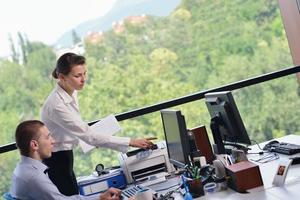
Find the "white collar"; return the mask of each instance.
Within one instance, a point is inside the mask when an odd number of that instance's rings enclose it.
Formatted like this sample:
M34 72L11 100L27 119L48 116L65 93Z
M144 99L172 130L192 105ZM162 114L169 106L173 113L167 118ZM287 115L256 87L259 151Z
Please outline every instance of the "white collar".
M22 156L21 154L21 163L29 164L34 168L39 170L43 172L47 169L48 169L48 167L40 161L26 156Z
M77 93L77 92L75 89L72 95L71 97L57 82L56 90L58 94L63 100L65 104L68 104L72 102L73 101L75 101Z

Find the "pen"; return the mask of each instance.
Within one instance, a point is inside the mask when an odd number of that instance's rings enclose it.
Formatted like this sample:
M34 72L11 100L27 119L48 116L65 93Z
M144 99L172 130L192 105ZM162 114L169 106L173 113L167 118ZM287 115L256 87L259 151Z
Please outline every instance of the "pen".
M200 168L197 167L197 165L194 169L194 171L193 178L196 179L200 178Z
M194 167L192 171L193 171L193 179L197 177L197 173L198 167L196 167L198 166Z
M190 174L188 176L189 178L193 178L193 173L191 169L190 169L188 165L186 165L185 168L187 170L187 174Z

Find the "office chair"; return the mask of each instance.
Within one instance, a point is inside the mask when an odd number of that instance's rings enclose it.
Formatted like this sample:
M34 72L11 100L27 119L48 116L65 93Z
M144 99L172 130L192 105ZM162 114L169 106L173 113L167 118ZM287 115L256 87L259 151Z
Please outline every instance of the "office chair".
M19 200L13 197L8 193L7 192L3 194L3 198L6 200Z

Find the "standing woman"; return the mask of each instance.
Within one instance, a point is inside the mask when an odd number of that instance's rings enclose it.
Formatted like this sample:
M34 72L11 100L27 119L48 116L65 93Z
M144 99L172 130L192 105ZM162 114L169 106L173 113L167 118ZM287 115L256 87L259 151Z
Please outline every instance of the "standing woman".
M77 91L83 89L86 79L86 63L84 57L73 53L64 53L57 61L57 63L52 75L56 79L58 79L56 86L46 100L42 108L41 115L42 120L50 131L55 141L54 142L52 157L44 160L45 164L49 167L49 176L52 181L57 187L62 194L69 196L79 193L76 178L73 169L73 149L79 142L81 140L91 145L105 147L119 151L126 152L129 146L143 148L149 148L154 144L148 139L132 139L124 137L119 137L106 135L94 132L87 123L82 120L80 115L77 95Z

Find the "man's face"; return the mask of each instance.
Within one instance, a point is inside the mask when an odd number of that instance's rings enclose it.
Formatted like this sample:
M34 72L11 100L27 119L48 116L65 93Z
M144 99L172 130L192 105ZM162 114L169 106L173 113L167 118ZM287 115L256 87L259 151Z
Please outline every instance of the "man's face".
M42 126L38 131L38 135L39 135L37 140L38 146L37 152L41 160L47 158L51 157L52 150L54 141L47 127L46 126Z

